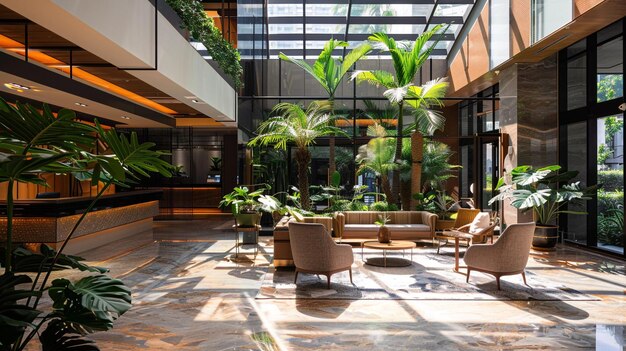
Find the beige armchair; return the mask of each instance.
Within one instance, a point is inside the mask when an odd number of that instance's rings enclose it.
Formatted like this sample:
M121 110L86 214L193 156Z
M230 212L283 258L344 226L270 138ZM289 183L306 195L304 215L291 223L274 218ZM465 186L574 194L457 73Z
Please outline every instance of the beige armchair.
M299 272L314 274L321 274L327 276L327 286L330 290L330 279L333 274L343 271L348 270L350 275L350 281L352 284L352 275L351 266L354 262L352 246L344 244L337 244L331 237L322 224L316 223L303 223L291 222L289 225L289 235L294 263L296 267L296 272L294 282L296 284Z
M521 274L526 285L526 280L524 270L526 266L528 259L535 229L535 223L526 223L509 225L493 245L483 244L473 245L468 248L463 259L467 266L467 282L469 282L470 272L473 270L490 274L495 276L497 283L498 290L500 290L500 276Z

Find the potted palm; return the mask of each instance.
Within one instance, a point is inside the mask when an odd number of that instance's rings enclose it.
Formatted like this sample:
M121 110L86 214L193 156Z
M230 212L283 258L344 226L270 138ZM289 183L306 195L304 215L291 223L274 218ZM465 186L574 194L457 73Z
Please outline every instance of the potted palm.
M568 204L576 206L589 199L595 194L597 186L583 187L580 183L571 181L578 175L579 171L561 171L561 166L553 165L536 169L531 166L524 165L514 168L511 172L511 183L506 185L505 178L500 178L496 188L500 192L488 202L490 204L502 200L510 200L512 206L523 211L532 211L533 217L537 224L533 241L533 247L546 250L553 249L558 240L558 225L555 224L559 214L567 214L584 215L588 212L568 209Z

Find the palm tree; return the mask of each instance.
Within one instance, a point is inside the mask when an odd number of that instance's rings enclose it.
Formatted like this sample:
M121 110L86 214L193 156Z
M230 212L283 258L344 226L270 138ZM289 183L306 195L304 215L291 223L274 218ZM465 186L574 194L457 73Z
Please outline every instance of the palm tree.
M398 105L397 137L395 155L396 162L401 162L402 142L404 123L403 119L405 102L416 110L414 126L419 127L418 131L427 130L442 129L444 121L442 117L434 112L426 113L422 110L438 104L448 85L442 80L436 80L421 87L414 85L415 76L420 67L425 63L434 49L438 40L434 40L429 46L428 42L441 30L442 25L437 25L433 29L423 33L412 44L398 43L386 34L381 32L372 35L368 38L379 50L390 52L394 68L394 73L380 70L364 71L356 71L352 77L360 83L364 81L376 86L388 88L383 94L392 104ZM392 199L388 199L390 203L397 203L400 184L399 171L393 171Z
M368 135L377 136L359 148L359 153L356 158L356 162L360 165L357 171L359 175L369 171L373 173L378 178L382 191L385 195L387 202L391 197L391 189L389 179L389 173L398 169L399 165L394 160L394 145L393 140L389 139L385 128L378 124L368 127Z
M311 159L311 153L308 147L313 144L317 138L330 135L341 134L348 136L345 132L333 125L336 117L328 113L328 105L313 101L305 110L300 105L289 103L280 103L275 106L272 112L276 112L280 116L273 117L261 123L257 131L258 135L249 141L250 146L260 145L264 146L272 145L277 149L286 149L288 144L293 143L296 147L295 155L297 166L298 185L301 196L301 203L304 209L310 209L309 191L308 170Z
M337 48L348 48L348 42L337 40L331 38L326 44L312 67L303 60L291 58L283 53L279 53L279 57L283 60L294 64L301 68L309 75L319 82L320 86L327 92L329 101L334 104L335 93L343 78L356 62L367 55L373 49L369 43L364 43L355 48L342 58L336 58L332 57L333 51ZM329 143L329 175L333 173L336 169L335 156L335 139L331 136Z

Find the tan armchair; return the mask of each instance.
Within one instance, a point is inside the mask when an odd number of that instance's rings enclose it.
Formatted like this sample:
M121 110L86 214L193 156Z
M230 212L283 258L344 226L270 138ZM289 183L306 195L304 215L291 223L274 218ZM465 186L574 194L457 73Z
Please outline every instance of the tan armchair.
M453 228L443 230L443 231L434 235L433 241L436 240L438 241L437 254L439 254L441 247L447 245L449 240L455 238L448 233L454 231L463 231L467 228L468 229L470 225L476 216L480 213L480 209L470 209L460 208L457 213L457 216L454 223ZM470 241L467 239L467 245L469 246ZM440 244L443 239L444 243Z
M469 282L470 272L473 270L490 274L495 276L497 283L498 290L500 290L500 276L521 274L526 285L525 271L524 272L528 259L535 229L535 223L531 223L515 224L509 225L493 245L483 244L473 245L468 248L463 259L467 266L467 282Z
M291 222L289 225L289 235L294 263L296 267L296 272L294 282L296 284L299 272L314 274L321 274L327 276L327 286L330 290L330 279L333 274L343 271L348 270L350 275L350 280L352 284L352 275L351 266L354 261L352 246L344 244L337 244L331 237L322 224L316 223L303 223Z

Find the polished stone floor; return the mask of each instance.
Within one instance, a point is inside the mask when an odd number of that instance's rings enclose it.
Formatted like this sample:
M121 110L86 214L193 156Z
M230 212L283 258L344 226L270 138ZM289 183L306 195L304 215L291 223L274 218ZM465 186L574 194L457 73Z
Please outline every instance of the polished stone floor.
M113 331L93 335L103 350L397 350L625 350L626 328L626 279L624 263L569 247L561 247L554 253L534 253L529 261L529 270L545 278L552 279L574 289L598 297L600 301L478 301L464 300L263 300L255 298L272 257L271 237L262 237L258 259L237 263L227 260L233 253L234 237L228 222L199 220L155 222L154 230L134 239L138 249L120 252L121 248L132 243L119 243L84 254L92 261L111 268L111 274L123 280L133 289L133 308L118 320Z

